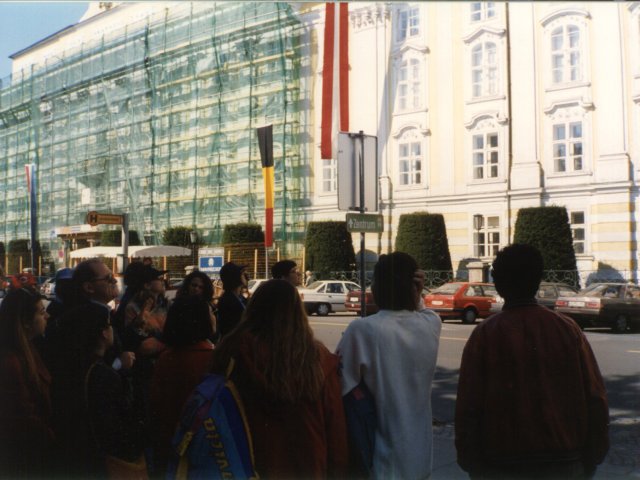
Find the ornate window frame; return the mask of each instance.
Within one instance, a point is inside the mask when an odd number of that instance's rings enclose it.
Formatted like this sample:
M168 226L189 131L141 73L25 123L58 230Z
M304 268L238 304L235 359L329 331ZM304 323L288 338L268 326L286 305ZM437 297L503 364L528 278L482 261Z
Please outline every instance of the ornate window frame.
M485 26L477 29L463 38L466 48L465 76L470 80L464 83L465 87L465 96L467 104L505 98L503 80L506 76L505 64L502 60L502 56L505 50L506 32L505 28L495 28ZM495 61L491 64L495 66L495 91L491 92L487 91L487 65L485 62L485 46L491 44L495 45ZM483 51L482 61L480 66L482 78L480 95L474 96L473 86L474 84L473 74L474 68L474 53L480 47Z
M544 160L546 175L549 178L556 178L576 176L592 175L593 163L591 146L592 140L592 120L591 111L593 108L593 104L582 99L574 99L561 102L557 102L544 109L545 114L543 135L544 137ZM554 157L554 138L553 136L554 126L561 124L568 125L575 122L581 122L582 136L582 170L567 169L562 172L556 171Z
M429 130L417 124L412 123L404 126L392 135L394 142L394 150L397 156L397 160L394 166L394 174L395 182L398 190L424 189L427 185L426 169L427 159L427 138ZM400 152L401 145L413 145L418 144L420 149L420 164L418 169L409 168L409 172L410 176L419 175L419 182L402 184L401 179L402 172L400 168L401 157ZM409 157L411 160L411 153Z
M465 158L468 159L468 172L467 176L469 184L481 184L504 181L505 177L505 161L507 153L507 141L506 127L508 123L508 119L503 115L496 111L487 111L474 116L469 122L465 123L465 127L467 131L465 143ZM474 163L476 150L473 143L476 135L482 135L485 140L487 135L493 133L497 134L497 138L498 144L496 150L498 159L497 170L497 176L493 177L487 177L485 171L482 178L475 178L474 171L476 167ZM485 158L483 158L483 168L486 169L488 164ZM488 151L483 148L484 153Z
M590 38L589 31L591 15L586 9L570 7L554 11L542 18L540 22L543 29L543 50L544 54L543 69L544 84L547 91L590 85L590 61L589 54ZM575 80L566 80L567 62L566 55L571 53L568 49L564 51L563 68L565 75L563 75L562 81L556 82L553 77L553 52L552 37L557 30L562 27L563 37L570 26L576 26L579 39L578 51L580 60L579 71L579 77Z

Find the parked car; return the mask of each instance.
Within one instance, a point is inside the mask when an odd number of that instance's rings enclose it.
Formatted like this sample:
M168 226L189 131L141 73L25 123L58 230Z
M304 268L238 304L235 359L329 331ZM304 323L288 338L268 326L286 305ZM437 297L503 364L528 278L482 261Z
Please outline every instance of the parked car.
M347 297L345 303L345 308L347 311L354 312L360 315L361 309L361 289L350 291ZM366 315L370 315L378 312L380 310L374 300L373 295L370 289L367 289L365 292Z
M269 280L270 279L253 279L248 281L248 289L249 295L253 295L253 294L258 287L263 283Z
M474 323L478 317L485 318L491 314L491 305L494 301L497 293L493 284L486 283L464 282L452 282L443 285L424 297L426 308L430 308L440 315L442 320L449 319L461 319L463 323L470 324Z
M559 297L556 302L556 310L572 317L582 328L603 326L611 328L613 332L622 333L640 324L640 287L634 284L612 283L595 283L580 292L575 296Z
M563 283L541 282L541 283L535 298L537 299L538 303L551 309L554 310L557 298L563 296L572 296L578 293L578 290L570 286ZM499 295L497 295L494 303L492 303L490 311L494 313L501 311L504 304L504 299Z
M347 311L354 312L360 315L361 309L361 290L354 290L347 295L347 299L345 303L345 307ZM379 312L379 307L375 302L371 290L367 289L365 292L366 312L366 316ZM422 292L423 298L431 292L426 288Z
M359 285L350 281L328 280L324 281L317 281L304 288L298 288L308 314L316 313L321 316L325 316L332 312L339 312L346 311L345 304L347 298L347 294L360 289Z

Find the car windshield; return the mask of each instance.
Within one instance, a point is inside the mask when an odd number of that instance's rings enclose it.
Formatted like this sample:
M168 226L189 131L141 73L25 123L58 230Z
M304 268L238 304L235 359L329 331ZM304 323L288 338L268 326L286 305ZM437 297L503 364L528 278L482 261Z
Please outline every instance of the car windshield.
M316 289L321 286L324 282L322 281L315 281L305 288L312 289Z
M442 286L432 292L434 294L454 294L461 288L462 284L458 283L450 283Z

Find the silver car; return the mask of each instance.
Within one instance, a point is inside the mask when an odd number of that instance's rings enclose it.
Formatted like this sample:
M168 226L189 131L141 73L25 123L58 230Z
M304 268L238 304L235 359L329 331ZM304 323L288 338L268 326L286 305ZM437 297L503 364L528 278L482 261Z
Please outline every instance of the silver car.
M304 288L298 288L308 314L316 313L318 315L325 316L332 312L341 312L346 311L345 303L348 293L360 289L359 285L351 281L329 280L324 281L317 281Z
M570 316L582 327L597 327L602 326L611 328L613 332L622 333L640 325L640 287L634 284L612 283L594 283L575 296L558 298L556 302L556 310Z

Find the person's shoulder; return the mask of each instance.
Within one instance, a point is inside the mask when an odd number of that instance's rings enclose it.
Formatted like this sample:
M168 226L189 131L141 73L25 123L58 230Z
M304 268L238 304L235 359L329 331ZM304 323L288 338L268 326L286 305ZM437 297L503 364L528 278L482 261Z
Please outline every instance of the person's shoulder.
M318 357L322 366L323 372L335 371L338 366L340 361L339 356L329 351L325 345L318 341L317 340L315 344L318 351Z

